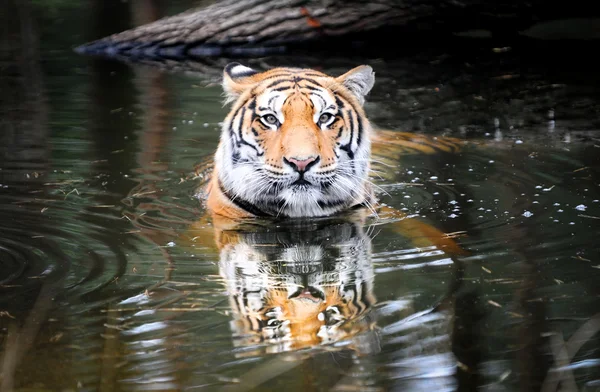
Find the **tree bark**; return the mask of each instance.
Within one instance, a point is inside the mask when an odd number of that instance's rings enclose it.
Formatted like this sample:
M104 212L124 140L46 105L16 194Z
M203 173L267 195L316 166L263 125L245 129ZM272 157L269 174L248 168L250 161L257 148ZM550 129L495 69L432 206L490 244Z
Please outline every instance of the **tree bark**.
M293 0L224 0L201 9L195 9L107 37L79 47L78 51L85 53L120 54L143 57L173 57L177 58L215 56L260 56L283 51L297 45L329 46L342 36L345 42L354 36L383 46L410 45L411 35L404 34L393 40L393 33L421 31L434 31L439 38L448 33L476 29L483 29L502 34L513 34L539 21L581 16L589 17L599 13L583 0L573 0L567 7L564 3L559 7L542 0L523 2L516 0L493 2L481 0Z

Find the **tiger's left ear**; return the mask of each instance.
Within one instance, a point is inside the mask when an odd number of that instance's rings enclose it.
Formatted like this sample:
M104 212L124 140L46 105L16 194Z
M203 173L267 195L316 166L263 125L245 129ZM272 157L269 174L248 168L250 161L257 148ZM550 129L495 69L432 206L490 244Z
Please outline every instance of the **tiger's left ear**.
M223 77L223 88L227 97L226 102L234 101L244 91L257 82L253 77L258 74L258 71L242 65L238 63L230 63L224 68Z
M372 67L365 65L361 65L334 79L339 83L343 85L355 95L361 105L364 104L365 97L370 91L374 85L375 79L374 73Z

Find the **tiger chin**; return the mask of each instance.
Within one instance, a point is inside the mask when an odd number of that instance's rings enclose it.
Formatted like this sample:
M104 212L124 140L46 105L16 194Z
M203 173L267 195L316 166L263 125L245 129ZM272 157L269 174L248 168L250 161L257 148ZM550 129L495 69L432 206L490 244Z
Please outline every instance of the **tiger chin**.
M231 218L274 217L302 218L331 216L345 210L372 205L375 200L368 178L370 167L369 162L371 151L371 126L363 110L364 99L374 85L374 72L370 66L359 66L338 77L332 77L317 71L308 69L278 68L260 72L233 62L224 69L223 86L228 102L233 102L232 107L223 124L220 142L214 157L214 170L207 189L206 206L211 213Z

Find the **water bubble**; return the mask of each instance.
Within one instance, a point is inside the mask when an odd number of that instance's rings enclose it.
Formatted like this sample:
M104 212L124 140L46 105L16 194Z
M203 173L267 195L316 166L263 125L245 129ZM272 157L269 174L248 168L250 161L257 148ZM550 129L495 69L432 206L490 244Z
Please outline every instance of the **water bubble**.
M575 206L575 208L576 210L581 211L585 211L587 208L588 207L582 204Z
M432 180L436 180L439 178L436 176L431 176L430 179Z
M452 218L453 218L453 219L458 217L459 216L455 214L451 214L447 217Z
M523 144L523 141L521 140L517 140L516 139L515 144Z
M167 243L166 246L169 247L173 247L177 244L175 242L171 241Z
M533 213L529 211L526 211L521 215L528 218L534 215Z

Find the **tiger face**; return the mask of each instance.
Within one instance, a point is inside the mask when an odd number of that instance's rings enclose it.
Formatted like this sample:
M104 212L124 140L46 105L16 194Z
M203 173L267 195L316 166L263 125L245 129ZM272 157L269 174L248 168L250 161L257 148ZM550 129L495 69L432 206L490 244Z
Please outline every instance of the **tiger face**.
M368 180L371 129L362 107L364 97L374 85L374 74L370 66L360 66L338 77L332 77L316 71L307 69L277 68L260 73L250 68L234 63L225 68L223 85L229 102L234 101L231 112L224 121L220 143L215 156L215 168L219 187L225 196L254 215L293 217L328 216L343 209L369 202L372 195Z

